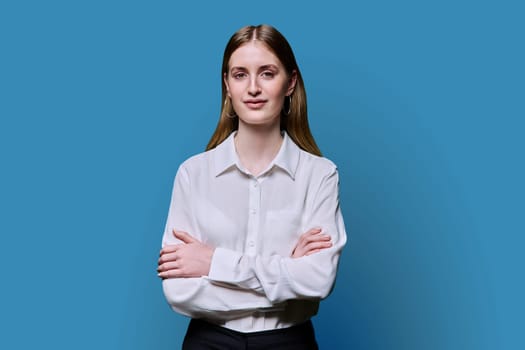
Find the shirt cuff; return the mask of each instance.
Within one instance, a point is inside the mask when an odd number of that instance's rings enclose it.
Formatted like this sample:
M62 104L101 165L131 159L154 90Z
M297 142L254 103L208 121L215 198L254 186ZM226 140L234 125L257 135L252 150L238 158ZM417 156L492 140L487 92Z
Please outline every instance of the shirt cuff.
M231 250L219 247L216 247L212 259L209 273L208 277L210 280L231 283L236 283L237 278L238 268L242 257L241 253Z

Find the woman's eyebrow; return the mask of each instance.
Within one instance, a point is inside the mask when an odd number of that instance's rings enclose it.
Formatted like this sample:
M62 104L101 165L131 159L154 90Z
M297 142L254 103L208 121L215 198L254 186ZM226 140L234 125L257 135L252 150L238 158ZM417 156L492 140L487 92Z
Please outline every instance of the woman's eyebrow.
M266 64L268 65L263 65L259 67L258 68L259 71L263 70L270 69L278 70L278 66L274 64ZM235 66L230 68L230 71L239 70L247 70L247 68L242 66Z
M246 70L246 68L241 66L233 66L235 67L231 67L230 71L239 70Z
M276 65L272 64L267 64L269 65L264 65L259 68L259 70L263 70L270 69L278 70L278 67Z

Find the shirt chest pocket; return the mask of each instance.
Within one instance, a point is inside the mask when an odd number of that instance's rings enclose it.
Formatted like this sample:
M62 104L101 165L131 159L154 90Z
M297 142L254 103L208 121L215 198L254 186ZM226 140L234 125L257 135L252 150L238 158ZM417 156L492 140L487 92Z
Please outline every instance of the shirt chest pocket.
M262 227L264 233L264 237L261 241L265 253L282 255L283 256L289 256L296 245L302 232L303 220L303 212L300 210L284 209L267 211Z

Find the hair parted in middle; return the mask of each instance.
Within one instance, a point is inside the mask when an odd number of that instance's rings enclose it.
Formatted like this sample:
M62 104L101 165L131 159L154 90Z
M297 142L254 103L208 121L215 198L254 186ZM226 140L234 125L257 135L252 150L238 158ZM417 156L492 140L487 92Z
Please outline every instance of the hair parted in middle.
M257 26L246 26L234 33L227 44L224 52L221 72L222 92L222 103L220 116L218 124L205 150L213 149L228 137L233 131L237 130L239 122L227 93L227 89L223 77L229 70L229 62L232 55L239 47L253 40L259 40L281 61L289 78L295 70L297 81L290 99L285 99L285 104L290 101L290 105L284 106L281 112L281 130L286 131L293 141L302 149L319 157L321 153L312 135L308 124L306 94L303 80L291 47L283 35L274 27L267 25L259 25Z

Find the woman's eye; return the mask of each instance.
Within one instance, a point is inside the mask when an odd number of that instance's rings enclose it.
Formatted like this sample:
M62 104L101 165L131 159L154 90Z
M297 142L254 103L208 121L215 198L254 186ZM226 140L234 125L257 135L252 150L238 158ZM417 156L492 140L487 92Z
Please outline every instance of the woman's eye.
M241 72L236 72L238 73L234 73L233 76L236 79L241 79L245 77L246 75L245 73Z
M272 78L274 77L274 73L270 71L264 71L262 74L263 77L268 78Z

